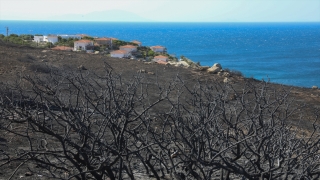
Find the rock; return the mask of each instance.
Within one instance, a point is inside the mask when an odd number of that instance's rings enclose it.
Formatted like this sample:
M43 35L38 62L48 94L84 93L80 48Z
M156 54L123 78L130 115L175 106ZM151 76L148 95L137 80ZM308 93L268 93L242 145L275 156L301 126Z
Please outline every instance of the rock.
M148 72L148 74L152 75L156 74L153 72Z
M225 83L230 83L231 82L229 78L225 77L223 81Z
M215 63L212 67L220 67L218 68L222 69L222 67L219 63Z
M213 67L215 66L212 67L207 69L207 72L210 73L214 74L219 72L220 70L221 72L221 68L219 67Z
M221 74L225 77L230 77L230 73L226 72L224 72Z
M181 61L175 64L177 65L174 66L183 67L189 67L190 66L187 62L183 61Z
M205 71L209 69L211 67L207 66L200 66L198 69L201 71Z
M318 87L316 86L312 86L312 89L318 89Z

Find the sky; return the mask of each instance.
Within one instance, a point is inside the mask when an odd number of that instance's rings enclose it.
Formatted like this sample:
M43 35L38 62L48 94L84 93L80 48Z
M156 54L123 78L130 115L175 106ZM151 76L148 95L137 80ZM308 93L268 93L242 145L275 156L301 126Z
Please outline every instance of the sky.
M176 22L320 22L320 0L75 0L0 0L0 20L72 20L76 21L87 20L89 16L91 21L108 21L112 20L119 21L133 21Z

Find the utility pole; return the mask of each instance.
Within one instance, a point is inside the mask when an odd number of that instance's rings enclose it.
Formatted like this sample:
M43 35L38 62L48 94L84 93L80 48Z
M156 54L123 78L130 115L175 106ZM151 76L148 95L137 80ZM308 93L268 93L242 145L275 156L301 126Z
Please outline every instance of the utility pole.
M8 38L9 27L5 27L6 29L7 36Z

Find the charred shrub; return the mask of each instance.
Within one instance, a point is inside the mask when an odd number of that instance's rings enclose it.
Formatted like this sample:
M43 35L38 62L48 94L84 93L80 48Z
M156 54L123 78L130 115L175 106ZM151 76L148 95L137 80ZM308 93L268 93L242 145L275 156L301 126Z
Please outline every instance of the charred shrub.
M28 62L28 63L36 61L35 60L35 59L32 55L28 54L26 54L26 55L19 58L18 57L18 61L23 62Z
M47 73L46 74L51 72L53 71L57 71L58 69L58 68L51 66L50 66L46 64L33 64L30 66L30 70L37 72L43 73Z
M224 70L224 71L229 72L231 76L240 76L244 77L243 73L237 70L231 70L227 68L225 69Z

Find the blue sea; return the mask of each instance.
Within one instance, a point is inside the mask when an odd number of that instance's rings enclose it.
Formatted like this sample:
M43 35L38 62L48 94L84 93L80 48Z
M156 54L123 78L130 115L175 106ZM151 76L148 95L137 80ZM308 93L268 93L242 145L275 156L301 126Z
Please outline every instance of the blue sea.
M220 63L223 68L240 71L247 77L252 77L259 80L269 80L276 83L305 87L320 86L320 23L137 23L93 22L52 22L30 21L6 21L0 20L0 34L6 34L6 29L3 27L9 27L9 34L85 34L96 37L113 37L127 41L137 40L142 42L144 46L161 45L167 47L168 53L179 57L183 55L196 62L200 62L201 65L206 65L211 66L215 63Z

